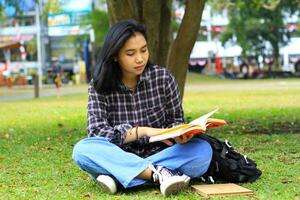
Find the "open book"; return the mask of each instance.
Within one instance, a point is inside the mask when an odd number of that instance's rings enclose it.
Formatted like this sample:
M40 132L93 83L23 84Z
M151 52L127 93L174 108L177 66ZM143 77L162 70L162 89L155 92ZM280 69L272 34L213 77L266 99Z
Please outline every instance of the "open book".
M180 125L161 131L160 134L150 137L149 142L154 142L172 138L177 137L184 134L197 134L205 132L208 129L216 127L225 125L226 123L224 120L220 119L210 118L214 113L218 111L218 109L216 109L192 121L188 124L184 124Z

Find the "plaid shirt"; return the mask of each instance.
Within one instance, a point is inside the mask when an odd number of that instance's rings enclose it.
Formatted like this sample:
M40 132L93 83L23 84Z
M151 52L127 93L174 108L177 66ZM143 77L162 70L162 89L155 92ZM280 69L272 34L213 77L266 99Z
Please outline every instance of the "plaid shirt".
M99 136L104 137L110 142L115 144L127 152L131 152L142 157L147 157L167 147L161 142L149 143L149 138L145 136L136 141L124 144L127 132L131 128L135 126L145 126L157 128L166 128L181 124L183 123L183 113L178 88L174 78L165 68L161 68L157 66L149 66L140 77L135 92L133 92L121 84L118 90L109 94L100 94L96 92L91 82L89 87L88 110L88 136L90 137Z

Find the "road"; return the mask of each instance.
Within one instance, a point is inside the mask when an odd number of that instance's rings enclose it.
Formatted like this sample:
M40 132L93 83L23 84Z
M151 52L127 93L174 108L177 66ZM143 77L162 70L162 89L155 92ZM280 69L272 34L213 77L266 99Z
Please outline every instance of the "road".
M13 86L12 88L4 87L0 87L0 101L6 101L24 99L33 99L34 97L34 90L33 86L29 85L30 86ZM77 94L83 93L87 93L87 85L79 85L73 86L75 85L65 85L61 87L60 91L60 95ZM40 97L44 97L55 96L57 95L57 90L55 86L53 85L43 85L43 86L40 91Z
M278 80L274 79L276 80L261 80L257 81L255 80L241 81L243 80L235 81L231 81L219 83L209 83L194 84L196 83L190 84L186 84L185 86L185 90L190 91L203 91L212 90L216 91L223 90L258 90L279 89L277 90L286 89L299 89L300 87L300 79L298 80L290 80L286 81L282 80Z
M231 81L219 83L213 83L209 82L205 83L191 83L185 85L185 91L205 91L209 90L220 91L229 89L232 90L258 90L277 89L281 90L282 89L300 89L300 80L287 80L289 81L281 80L265 80L257 81L253 80L251 81ZM4 87L0 87L0 101L5 101L23 99L30 99L34 98L34 90L32 86L15 86L11 88ZM73 94L86 93L87 95L87 85L64 85L61 89L61 95ZM44 85L40 92L40 97L44 97L55 96L58 94L54 85Z

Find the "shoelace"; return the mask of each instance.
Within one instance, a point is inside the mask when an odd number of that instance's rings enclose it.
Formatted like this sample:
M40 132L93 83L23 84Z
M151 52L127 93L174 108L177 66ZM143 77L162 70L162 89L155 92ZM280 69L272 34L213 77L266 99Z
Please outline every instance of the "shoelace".
M165 167L161 166L158 166L156 167L152 165L149 166L149 167L153 172L153 181L156 182L162 183L164 179L165 179L172 176L181 175L178 173L174 173L170 170Z

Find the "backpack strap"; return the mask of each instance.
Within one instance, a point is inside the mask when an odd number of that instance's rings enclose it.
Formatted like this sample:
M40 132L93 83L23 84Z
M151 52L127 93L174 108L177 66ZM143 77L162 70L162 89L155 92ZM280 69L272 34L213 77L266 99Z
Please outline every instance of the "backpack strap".
M226 154L228 153L228 149L227 146L223 146L221 153L220 152L220 157L224 159L225 159Z

